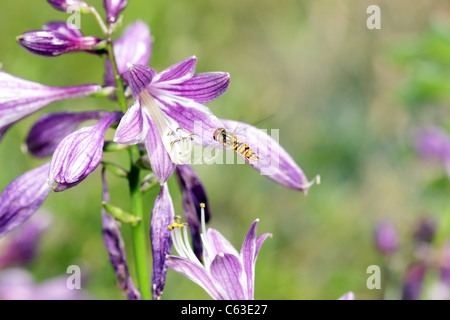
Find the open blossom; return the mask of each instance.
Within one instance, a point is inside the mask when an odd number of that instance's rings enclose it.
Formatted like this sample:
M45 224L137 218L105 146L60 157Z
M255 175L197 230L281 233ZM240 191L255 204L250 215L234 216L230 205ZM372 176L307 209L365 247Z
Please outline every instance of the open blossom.
M75 29L69 28L66 22L55 21L44 25L41 30L28 31L17 37L17 41L23 48L36 55L47 57L53 57L72 52L81 51L94 52L96 48L102 41L101 39L91 36L84 36L79 29Z
M48 105L55 102L65 100L85 97L101 90L102 86L95 84L91 84L67 87L50 87L13 76L3 71L0 71L0 140L10 126L24 118L38 111Z
M129 65L128 78L133 96L136 100L123 117L116 132L114 141L123 144L130 144L145 143L153 170L162 185L173 173L176 164L180 163L177 145L172 143L177 138L178 128L182 128L199 136L207 144L215 143L212 134L213 130L222 127L222 123L203 103L210 102L225 92L229 83L229 73L215 72L195 74L196 57L191 57L178 63L159 73L151 68L139 65Z
M204 264L201 263L195 255L190 247L186 227L176 223L172 225L172 238L174 246L179 256L169 256L167 260L167 265L174 270L185 276L200 286L215 300L254 300L255 263L260 249L263 243L272 234L266 233L257 238L257 225L259 221L257 218L252 224L244 240L240 253L231 245L227 239L216 230L211 228L205 231L204 219L202 225L203 230L202 237L204 249Z
M63 139L58 146L53 155L49 175L49 179L52 183L56 183L54 191L63 191L78 184L97 168L101 161L103 154L104 136L107 130L110 126L121 118L122 112L112 112L99 121L97 124L77 130Z
M51 191L51 187L48 183L47 179L50 165L50 162L27 172L17 178L6 187L0 195L0 238L25 222L32 216L45 200Z
M119 13L125 9L127 5L128 1L129 0L104 0L104 6L106 10L107 14L107 20L110 24L115 22Z

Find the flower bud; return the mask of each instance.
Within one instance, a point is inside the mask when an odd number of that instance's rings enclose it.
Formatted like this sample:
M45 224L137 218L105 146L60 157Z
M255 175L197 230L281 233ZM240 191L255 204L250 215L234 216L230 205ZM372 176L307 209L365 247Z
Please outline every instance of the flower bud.
M106 10L107 14L107 22L110 24L116 22L118 14L122 11L124 10L127 5L128 0L104 0L104 6Z

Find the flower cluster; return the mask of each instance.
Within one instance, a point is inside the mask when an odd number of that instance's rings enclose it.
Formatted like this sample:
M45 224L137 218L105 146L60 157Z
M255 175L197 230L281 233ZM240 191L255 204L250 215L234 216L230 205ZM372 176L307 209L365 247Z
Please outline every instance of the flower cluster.
M151 292L154 299L160 299L164 288L168 266L189 277L205 288L212 297L218 299L254 299L254 266L259 249L268 234L256 238L257 219L252 225L239 254L215 229L205 230L205 224L210 217L205 189L187 160L191 154L193 146L220 150L232 149L254 169L283 186L305 192L312 184L290 155L268 134L248 124L217 117L205 104L215 100L228 90L230 75L225 72L196 73L197 57L191 56L159 72L149 66L154 42L149 28L142 20L131 24L114 42L112 36L120 27L120 13L127 8L127 0L105 0L106 18L102 19L95 8L80 0L47 0L57 10L66 11L75 6L81 14L93 15L105 36L100 38L87 35L65 22L52 21L38 30L28 31L17 37L18 44L32 54L48 58L75 52L84 52L105 58L104 84L86 84L67 87L51 87L0 71L0 139L17 122L40 111L54 102L91 96L116 100L118 104L117 110L107 110L47 113L40 116L32 127L25 141L27 151L36 158L52 158L40 166L25 173L10 183L0 195L0 238L22 224L32 216L52 191L61 192L78 185L100 166L103 166L103 186L102 211L103 239L121 288L129 299L149 298L146 288L146 245L140 171L149 170L161 188L151 215L150 236L153 260ZM167 182L175 172L183 194L183 210L192 235L194 251L180 237L178 229L171 232L166 226L173 225L175 213ZM107 186L106 172L111 172L128 180L132 202L131 214L111 204ZM131 224L134 234L138 289L134 284L129 272L120 222ZM128 148L130 155L130 169L125 169L116 164L102 161L104 151L120 151ZM169 256L173 243L182 257ZM105 141L108 129L114 130L113 141ZM96 121L93 125L78 128L87 120ZM203 256L204 266L200 261Z

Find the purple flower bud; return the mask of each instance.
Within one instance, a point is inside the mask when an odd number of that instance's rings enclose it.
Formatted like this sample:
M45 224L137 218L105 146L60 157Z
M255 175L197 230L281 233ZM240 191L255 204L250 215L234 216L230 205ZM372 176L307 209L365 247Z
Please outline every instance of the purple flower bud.
M17 37L17 40L21 46L33 54L46 57L52 57L61 55L67 53L81 51L91 52L92 53L102 40L92 36L83 36L80 30L69 28L66 22L51 22L45 25L44 25L42 30L28 31Z
M152 283L152 294L154 300L159 300L162 294L165 285L167 269L166 260L167 262L167 257L170 253L172 245L171 232L168 226L173 223L174 215L174 209L172 200L166 183L161 186L160 194L157 196L152 213L151 222L151 228L150 233L153 258Z
M392 223L388 222L381 222L376 225L375 232L375 242L379 250L384 254L389 255L395 252L398 248L398 236L397 231L395 227Z
M109 254L110 260L116 275L119 281L119 286L125 293L129 301L130 300L141 300L141 294L136 288L129 273L124 243L121 230L121 223L115 219L102 208L101 216L102 214L102 232L104 244ZM103 191L102 202L110 202L109 196L105 173L105 170L102 171Z
M43 232L48 226L50 222L50 217L44 212L35 215L26 223L15 232L5 238L5 242L0 243L0 269L12 265L20 265L28 263L33 260L36 255L39 239Z
M81 10L89 10L90 6L86 3L80 0L47 0L48 3L53 7L58 10L66 12L71 9L79 8Z
M97 111L92 111L92 112L70 113L72 112L51 113L41 116L35 123L31 129L26 140L26 149L34 156L40 158L50 156L64 137L76 130L81 123L87 120L100 119L108 114L107 112Z
M54 188L55 192L63 191L78 184L97 168L101 161L103 154L104 136L107 130L112 124L120 119L123 113L118 112L113 112L102 119L95 125L83 128L74 132L62 140L55 151L52 158L50 170L50 180L57 184Z
M109 24L111 24L115 22L119 13L124 10L127 5L128 0L104 0L104 6L106 10L107 14L107 20Z
M38 111L48 105L55 102L64 100L84 97L102 90L102 86L94 84L66 87L49 87L30 81L13 76L0 70L0 140L9 127L20 120Z
M190 166L186 165L182 165L176 167L176 174L182 191L183 207L183 211L191 233L194 251L198 259L201 260L202 254L202 243L200 233L201 211L202 213L201 203L205 204L205 222L208 222L210 216L210 212L207 198L205 190L198 176Z
M31 217L47 197L51 190L51 186L47 180L50 164L48 163L43 165L25 173L17 178L6 187L0 195L0 238L22 224Z
M408 267L405 274L403 286L402 296L402 300L419 300L421 293L426 270L426 265L422 262L418 262Z

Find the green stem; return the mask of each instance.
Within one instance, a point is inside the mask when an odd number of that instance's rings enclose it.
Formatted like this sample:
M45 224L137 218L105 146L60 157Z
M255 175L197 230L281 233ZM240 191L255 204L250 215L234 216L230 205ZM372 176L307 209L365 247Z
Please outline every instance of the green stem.
M128 177L130 191L131 213L142 221L136 226L132 227L132 235L134 251L135 263L137 280L139 289L144 300L151 300L151 293L149 272L147 258L147 237L144 220L143 195L140 189L140 169L134 165L140 157L140 152L137 145L134 145L129 148L130 154L130 169ZM118 71L111 40L109 37L107 48L117 87L116 96L121 109L124 114L127 110L127 106L122 79Z

